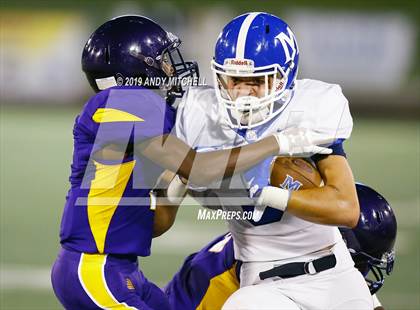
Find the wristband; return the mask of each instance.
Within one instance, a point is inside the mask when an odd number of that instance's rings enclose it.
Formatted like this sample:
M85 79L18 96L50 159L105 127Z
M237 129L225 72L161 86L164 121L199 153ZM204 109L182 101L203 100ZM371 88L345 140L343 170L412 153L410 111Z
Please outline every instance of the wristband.
M183 183L178 175L176 175L170 183L167 189L167 197L169 202L173 204L179 205L182 201L187 190L187 185Z
M278 144L279 150L279 155L293 155L291 154L290 153L290 147L288 139L283 135L280 133L276 133L278 134L274 134L274 138L275 137Z
M263 188L261 193L256 202L257 206L266 206L277 209L283 211L285 211L290 197L290 192L287 190L276 187L271 186L267 186Z

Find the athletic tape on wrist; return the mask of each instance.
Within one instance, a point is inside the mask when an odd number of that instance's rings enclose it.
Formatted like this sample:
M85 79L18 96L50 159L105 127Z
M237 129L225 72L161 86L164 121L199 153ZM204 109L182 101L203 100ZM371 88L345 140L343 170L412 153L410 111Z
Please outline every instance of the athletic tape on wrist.
M260 196L257 201L257 205L262 206L267 206L283 211L285 211L290 197L290 192L287 190L276 187L271 186L267 186L263 188L263 189Z
M173 204L180 204L182 201L185 194L187 190L187 185L183 183L178 175L176 175L170 183L167 190L168 201Z
M290 155L290 147L288 139L283 135L280 133L274 134L274 136L276 138L279 148L279 155Z

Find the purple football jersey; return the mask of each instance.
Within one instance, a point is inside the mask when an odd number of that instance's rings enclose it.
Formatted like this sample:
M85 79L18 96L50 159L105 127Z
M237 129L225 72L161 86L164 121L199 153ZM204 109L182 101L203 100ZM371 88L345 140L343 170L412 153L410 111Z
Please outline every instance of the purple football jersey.
M136 152L136 145L148 139L165 134L170 133L175 121L175 110L166 104L165 100L151 90L138 87L113 87L97 94L88 101L76 119L73 131L74 139L74 149L70 180L71 187L68 193L62 219L60 235L61 243L64 248L78 252L112 254L131 254L139 256L149 256L152 236L154 211L150 209L150 191L163 169ZM121 153L121 158L117 160L99 160L94 154L109 145L116 145L126 151Z

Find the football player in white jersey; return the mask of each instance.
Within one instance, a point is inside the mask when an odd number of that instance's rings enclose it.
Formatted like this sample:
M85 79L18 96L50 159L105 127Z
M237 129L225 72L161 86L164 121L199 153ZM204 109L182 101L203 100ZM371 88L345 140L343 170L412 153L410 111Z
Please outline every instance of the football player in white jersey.
M218 237L199 251L187 256L182 266L164 289L173 310L198 310L203 309L220 310L225 302L239 287L239 272L241 263L235 260L232 238L230 233ZM354 228L341 228L339 229L358 270L364 276L372 297L375 310L384 310L376 295L379 290L383 285L385 280L385 275L390 275L394 267L395 255L394 248L397 232L397 221L392 208L383 196L367 185L357 183L356 188L360 206L360 216L358 225Z
M311 156L323 179L324 187L294 191L268 185L270 159L265 161L241 176L234 175L226 189L226 182L218 183L213 188L201 189L193 195L204 205L214 204L215 196L223 208L236 211L254 211L253 220L232 219L227 222L234 241L235 259L242 261L240 274L241 288L228 299L222 309L373 309L372 299L363 277L356 269L337 227L355 227L359 217L359 206L352 173L343 150L343 141L351 136L352 118L349 111L348 103L339 86L309 79L297 80L299 52L295 37L289 26L279 18L270 14L253 12L235 18L225 26L218 38L212 63L215 81L215 88L190 88L180 103L177 114L176 135L198 151L216 150L246 144L277 132L280 149L287 150L287 155ZM232 199L232 188L237 189L245 183L249 189L241 193L255 198L255 203L245 206L240 203L228 204L225 195ZM330 155L314 155L313 141L314 135L333 151ZM182 187L179 182L174 187Z

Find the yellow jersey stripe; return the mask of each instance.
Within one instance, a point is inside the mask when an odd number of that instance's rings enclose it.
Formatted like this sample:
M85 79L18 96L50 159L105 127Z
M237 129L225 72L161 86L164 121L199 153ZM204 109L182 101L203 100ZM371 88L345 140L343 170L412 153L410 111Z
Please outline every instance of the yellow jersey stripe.
M103 253L104 251L106 237L109 225L126 187L135 165L135 160L121 164L109 165L102 164L95 161L94 162L96 170L95 173L95 178L92 180L88 196L87 205L88 221L99 253Z
M234 264L233 267L221 274L211 279L209 286L204 296L196 310L204 310L221 309L223 305L226 301L233 293L239 289L239 283L235 273L236 264Z
M137 309L129 306L125 303L120 303L112 294L107 285L105 278L104 269L106 262L107 255L99 254L90 254L82 253L79 263L78 270L78 275L80 283L87 294L98 307L105 309Z
M116 109L110 108L98 108L92 117L93 121L97 123L116 122L144 122L144 119L130 113Z

